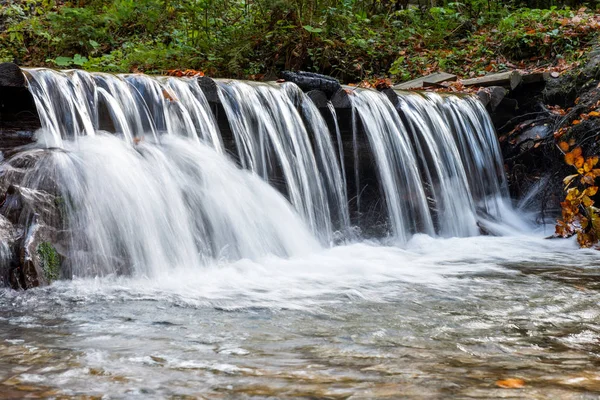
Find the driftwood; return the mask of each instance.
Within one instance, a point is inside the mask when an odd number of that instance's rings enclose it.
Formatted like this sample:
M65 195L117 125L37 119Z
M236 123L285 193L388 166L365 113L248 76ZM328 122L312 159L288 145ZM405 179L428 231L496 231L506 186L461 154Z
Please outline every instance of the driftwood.
M432 74L413 80L395 85L394 84L393 89L398 90L421 89L425 87L438 86L443 82L454 81L458 80L456 75L442 72Z
M475 78L463 80L462 83L465 86L479 86L483 87L492 86L500 86L507 87L513 90L520 85L523 80L522 76L519 72L515 71L502 72L504 73L493 74Z

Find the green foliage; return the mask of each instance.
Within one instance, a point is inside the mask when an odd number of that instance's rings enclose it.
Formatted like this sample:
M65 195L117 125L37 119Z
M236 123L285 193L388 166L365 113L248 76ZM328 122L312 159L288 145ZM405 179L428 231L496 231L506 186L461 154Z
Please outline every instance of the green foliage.
M41 242L37 247L37 253L39 257L40 261L40 265L44 274L44 276L49 283L58 279L60 275L60 259L58 254L55 248L48 242Z
M575 15L569 8L545 10L519 9L523 2L499 2L495 0L467 0L463 2L420 2L416 5L404 0L151 0L9 0L0 14L0 62L16 60L25 65L70 68L76 67L109 72L160 72L167 69L188 68L204 71L210 75L242 78L270 76L283 69L301 69L330 74L344 81L354 81L377 75L388 75L403 79L440 69L461 73L483 73L493 57L501 56L513 61L537 56L570 55L589 37L582 35L562 35L560 20ZM464 71L464 63L474 64L472 70ZM504 62L495 62L493 68L501 69Z

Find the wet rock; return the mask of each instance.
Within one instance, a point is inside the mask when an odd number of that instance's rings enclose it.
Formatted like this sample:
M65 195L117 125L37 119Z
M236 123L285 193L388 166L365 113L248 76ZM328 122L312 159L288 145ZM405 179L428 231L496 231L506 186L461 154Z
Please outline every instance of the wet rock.
M16 250L15 246L18 236L19 236L15 228L11 222L0 214L0 286L9 286L11 273L16 267L16 256L15 258Z
M33 133L40 128L40 123L33 98L31 94L25 86L25 79L19 67L12 63L0 63L0 152L3 158L7 158L14 149L25 144L31 143L34 139Z
M11 282L11 286L26 289L47 285L57 279L61 276L61 267L64 257L60 254L56 244L59 242L59 232L54 228L44 224L37 215L34 215L21 241L19 248L19 266L13 273L14 278Z
M0 86L9 87L25 87L25 79L21 70L16 64L8 62L0 63Z
M334 78L328 76L315 73L301 71L297 72L287 71L283 71L280 75L281 78L294 83L306 92L313 90L319 90L325 93L329 98L336 92L341 89L340 83Z
M7 237L8 247L2 250L5 257L2 262L1 269L4 283L16 289L27 289L48 284L62 276L61 266L64 260L68 243L67 234L62 228L61 199L56 196L41 190L36 190L15 185L11 185L7 190L0 208L0 235Z

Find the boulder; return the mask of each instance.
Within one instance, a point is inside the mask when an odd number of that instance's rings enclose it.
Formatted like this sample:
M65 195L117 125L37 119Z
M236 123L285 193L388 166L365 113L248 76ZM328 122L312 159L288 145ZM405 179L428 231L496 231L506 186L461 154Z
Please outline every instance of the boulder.
M0 86L5 87L25 87L25 79L21 70L16 64L8 62L0 63Z
M67 234L62 228L63 220L62 203L61 198L44 191L27 188L15 185L11 185L4 196L0 208L0 236L6 239L7 246L0 249L0 269L2 277L2 283L7 284L16 289L27 289L40 286L44 286L64 275L61 270L66 252Z

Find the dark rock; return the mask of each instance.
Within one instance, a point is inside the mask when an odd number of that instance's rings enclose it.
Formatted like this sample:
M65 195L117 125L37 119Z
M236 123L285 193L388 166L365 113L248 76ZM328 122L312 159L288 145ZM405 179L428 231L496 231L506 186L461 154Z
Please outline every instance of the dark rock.
M17 289L26 289L47 285L61 276L61 266L67 252L67 233L62 230L62 215L60 198L42 190L36 190L14 185L10 185L0 207L0 236L5 236L10 244L0 251L6 255L0 262L0 270L3 277L2 281Z
M308 92L307 91L307 95L318 108L323 108L327 107L328 99L324 92L323 92L319 90L312 90Z
M12 63L4 62L6 63L0 63L0 86L7 87L25 87L25 79L23 74L20 68L16 64Z
M283 71L279 76L289 82L293 82L305 92L313 90L319 90L325 93L329 98L341 88L340 82L333 78L328 76L315 73L301 71L297 72L287 71Z
M0 287L10 285L11 272L17 267L16 247L15 247L17 239L19 235L12 223L2 215L0 215Z
M218 91L218 87L215 81L208 77L204 76L202 77L198 77L198 83L208 101L212 103L220 103L219 95Z
M25 79L23 74L19 67L12 63L0 63L0 151L5 159L7 157L6 153L11 153L15 148L32 142L34 137L33 132L40 128L41 126L33 98L31 94L25 86Z
M382 93L386 95L395 108L398 107L399 103L398 95L394 89L389 88L381 91Z
M348 109L352 108L352 103L348 93L346 90L341 88L332 95L330 99L333 105L337 109Z

